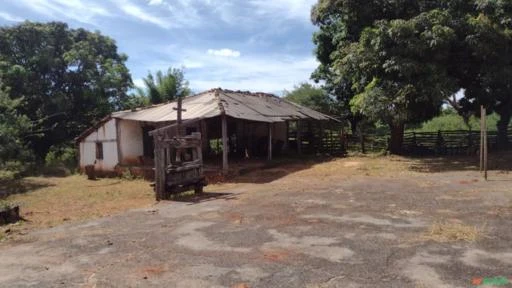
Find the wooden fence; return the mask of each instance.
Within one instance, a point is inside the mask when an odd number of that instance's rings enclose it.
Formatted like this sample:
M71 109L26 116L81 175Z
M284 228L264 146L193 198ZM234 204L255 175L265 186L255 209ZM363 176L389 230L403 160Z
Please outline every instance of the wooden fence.
M341 133L341 124L327 121L303 121L303 123L299 126L301 138L300 136L301 152L304 154L325 154L336 155L345 153L345 149ZM288 130L288 142L291 149L297 149L297 127Z
M480 142L480 131L462 130L446 130L448 131L426 132L405 132L402 150L403 155L416 155L420 156L427 155L474 155L478 153ZM363 140L357 135L347 135L347 146L349 151L357 151L362 152L364 146L365 152L380 152L388 150L389 134L365 134ZM497 149L497 131L488 131L488 142L489 152ZM509 146L505 149L512 149L512 126L508 132Z
M426 132L408 132L404 134L403 150L404 154L419 155L473 155L478 153L480 142L480 131L464 130L454 130L450 131ZM488 131L488 142L489 152L497 149L497 131ZM509 129L509 143L512 143L512 129Z

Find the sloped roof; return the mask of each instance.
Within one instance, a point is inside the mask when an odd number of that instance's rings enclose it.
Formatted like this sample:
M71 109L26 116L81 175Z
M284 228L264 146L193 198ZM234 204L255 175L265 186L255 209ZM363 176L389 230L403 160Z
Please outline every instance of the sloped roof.
M224 113L229 116L235 118L263 122L282 122L286 120L301 119L330 120L339 121L329 116L311 109L301 106L274 95L265 93L253 93L245 91L234 91L217 88L198 94L183 99L182 106L186 111L182 112L182 120L216 117ZM177 107L177 101L167 103L133 110L122 111L113 113L111 117L122 119L149 122L157 122L176 121L177 117L177 111L173 109Z

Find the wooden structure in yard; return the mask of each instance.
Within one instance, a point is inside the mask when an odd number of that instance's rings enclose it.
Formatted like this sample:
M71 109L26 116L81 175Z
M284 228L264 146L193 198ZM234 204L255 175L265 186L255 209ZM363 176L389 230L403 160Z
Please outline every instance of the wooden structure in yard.
M181 114L182 110L181 99L179 99L177 109L178 119L176 124L164 127L150 132L150 135L154 137L155 169L155 187L156 201L160 200L169 199L170 195L193 189L197 193L203 192L203 187L207 185L203 172L203 167L201 137L201 133L196 132L187 136L183 136Z

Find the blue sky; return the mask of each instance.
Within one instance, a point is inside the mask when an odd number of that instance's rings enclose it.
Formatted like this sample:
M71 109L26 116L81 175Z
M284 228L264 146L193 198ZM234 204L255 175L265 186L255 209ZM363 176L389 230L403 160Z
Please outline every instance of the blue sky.
M72 27L81 27L91 30L98 30L116 40L119 52L126 53L129 57L127 64L131 72L135 85L141 85L141 78L147 75L148 71L165 70L169 67L182 67L193 91L198 92L216 87L278 93L308 79L317 65L313 52L314 46L311 40L315 28L309 20L310 9L316 0L17 0L3 2L0 8L0 25L12 25L25 20L45 22L54 20L66 22Z

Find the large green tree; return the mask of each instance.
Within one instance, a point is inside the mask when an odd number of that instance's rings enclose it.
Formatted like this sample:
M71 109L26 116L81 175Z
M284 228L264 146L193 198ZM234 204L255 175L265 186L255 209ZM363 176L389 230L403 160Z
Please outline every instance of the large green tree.
M381 20L372 27L365 29L361 35L360 41L350 46L345 57L335 64L337 69L352 76L353 88L357 94L351 101L351 107L355 112L359 112L373 120L380 120L389 125L391 133L390 152L399 153L401 149L405 124L422 122L431 118L438 114L444 99L457 91L457 87L450 78L444 64L449 58L449 53L455 34L449 26L451 18L448 13L437 10L421 13L421 14L408 20Z
M16 109L20 114L28 116L33 124L35 132L28 142L41 160L50 147L69 141L90 125L115 109L122 108L127 98L127 91L132 85L131 76L125 64L128 56L118 53L114 40L97 32L92 32L82 29L71 29L64 23L57 22L45 23L25 22L19 25L0 27L0 79L9 88L9 97L22 102Z
M139 104L144 104L148 102L152 104L158 104L164 102L171 101L179 97L185 97L190 95L191 91L188 86L188 81L185 80L184 74L182 69L174 68L169 68L166 73L159 71L157 71L154 76L150 71L148 74L143 80L145 88L137 87L137 93L133 96Z
M26 149L25 138L28 133L29 135L32 125L30 119L26 116L19 113L18 110L23 99L18 99L14 100L9 97L7 92L4 87L0 85L0 183L5 176L5 172L12 176L21 171L27 166L26 162L32 160L32 154Z
M454 63L454 69L460 76L462 86L466 89L465 96L460 102L463 113L472 112L478 116L480 105L486 106L489 113L494 111L501 117L497 123L498 137L498 145L503 146L508 146L508 137L507 133L509 124L512 117L512 7L512 1L481 0L476 2L474 12L467 15L463 33L464 37L462 42L464 46L457 62L469 64L458 65Z
M319 67L313 74L313 79L325 81L326 85L341 101L350 103L353 111L362 113L370 118L379 118L391 126L391 152L400 152L403 124L425 120L437 115L442 101L461 88L466 89L466 96L460 103L467 111L483 104L503 115L502 127L508 126L509 118L506 113L510 111L509 98L510 44L511 6L510 1L492 0L447 0L433 1L383 0L367 1L345 0L319 0L312 10L312 20L319 28L314 37Z

